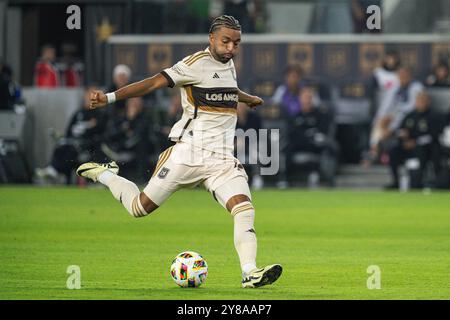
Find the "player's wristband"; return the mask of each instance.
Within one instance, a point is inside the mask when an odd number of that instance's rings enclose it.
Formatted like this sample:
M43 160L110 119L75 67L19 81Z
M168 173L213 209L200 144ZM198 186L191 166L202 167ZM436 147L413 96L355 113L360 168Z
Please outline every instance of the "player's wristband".
M106 95L108 104L113 103L116 101L116 96L114 92L110 93L107 93Z

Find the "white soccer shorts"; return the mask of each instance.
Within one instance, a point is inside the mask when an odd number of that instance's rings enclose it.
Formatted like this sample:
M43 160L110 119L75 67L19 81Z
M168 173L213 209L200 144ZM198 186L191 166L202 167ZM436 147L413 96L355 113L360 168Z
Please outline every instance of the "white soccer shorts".
M159 206L172 194L181 188L192 188L198 185L203 185L208 191L212 193L215 199L225 208L228 200L235 195L243 194L251 198L248 182L248 177L243 166L238 159L231 157L224 159L219 154L209 151L194 152L187 143L180 142L161 153L152 177L143 191L155 204Z

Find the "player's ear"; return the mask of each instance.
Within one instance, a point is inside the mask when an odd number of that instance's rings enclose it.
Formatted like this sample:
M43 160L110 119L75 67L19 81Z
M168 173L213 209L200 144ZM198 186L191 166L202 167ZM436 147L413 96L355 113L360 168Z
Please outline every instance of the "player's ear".
M213 33L209 33L209 39L210 43L213 43L214 41L214 34Z

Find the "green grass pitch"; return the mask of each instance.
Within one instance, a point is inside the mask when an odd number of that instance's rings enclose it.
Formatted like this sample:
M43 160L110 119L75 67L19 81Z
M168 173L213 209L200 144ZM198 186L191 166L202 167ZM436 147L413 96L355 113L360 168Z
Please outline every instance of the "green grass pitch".
M254 192L253 198L256 209L256 230L258 238L258 264L282 263L284 269L283 275L274 285L256 289L241 289L240 284L240 270L233 242L233 223L228 213L204 190L182 190L175 194L157 211L145 218L137 219L131 217L106 189L3 187L0 191L0 299L248 299L450 299L450 198L448 193L401 193L297 190L281 191L271 190ZM178 288L168 274L170 264L175 255L184 250L197 251L205 257L210 268L206 283L200 288ZM67 268L71 265L79 265L81 272L81 290L66 289ZM368 290L367 285L367 267L377 264L381 271L381 289Z

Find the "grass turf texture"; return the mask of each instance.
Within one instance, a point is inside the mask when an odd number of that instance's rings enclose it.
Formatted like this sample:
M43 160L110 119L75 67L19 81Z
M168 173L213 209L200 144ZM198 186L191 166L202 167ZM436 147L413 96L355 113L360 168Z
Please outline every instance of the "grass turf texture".
M38 188L7 188L0 188L0 299L446 299L450 298L450 237L450 202L448 193L407 193L322 191L312 192L298 190L254 192L253 196L256 209L256 228L258 239L258 264L282 263L284 269L283 275L274 285L256 289L242 289L239 264L233 244L233 226L231 217L203 190L180 191L149 217L137 219L131 217L106 189ZM200 288L178 288L170 277L169 268L174 256L184 250L197 251L205 257L210 268L206 283ZM68 290L66 286L68 265L78 265L81 269L81 290ZM376 264L381 268L381 290L367 290L367 267Z

